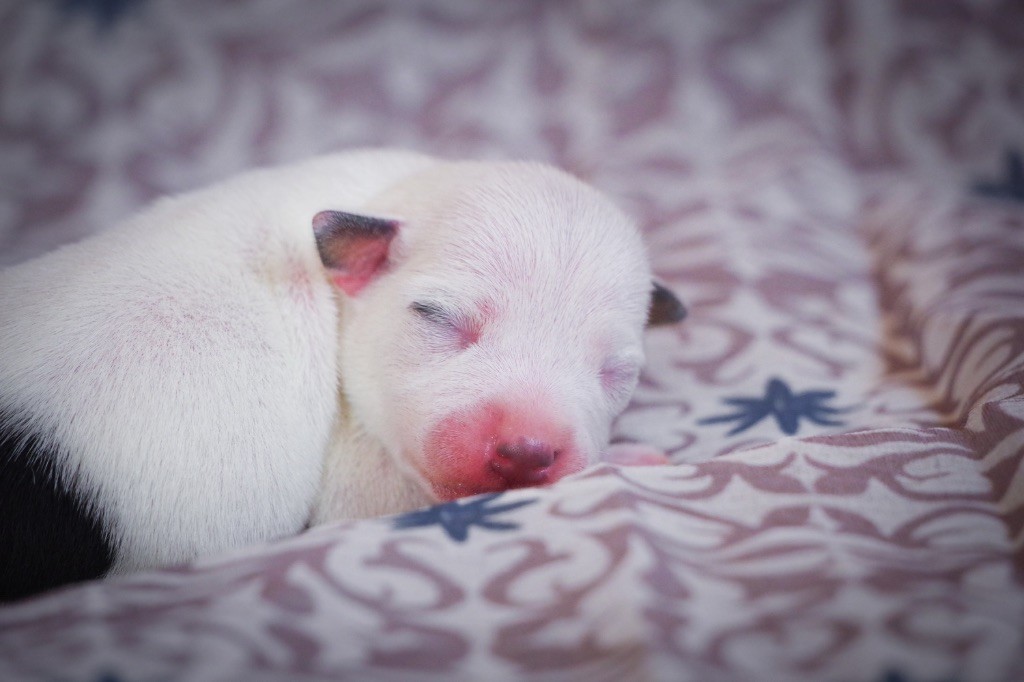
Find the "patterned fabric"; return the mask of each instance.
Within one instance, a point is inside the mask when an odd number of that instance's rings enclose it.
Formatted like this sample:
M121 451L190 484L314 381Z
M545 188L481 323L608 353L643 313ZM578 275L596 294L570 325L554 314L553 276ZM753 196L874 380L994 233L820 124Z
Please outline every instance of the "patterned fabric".
M77 587L0 610L0 680L360 679L473 680L649 680L1004 681L1024 679L1024 206L1020 203L1024 141L1024 4L998 1L520 2L423 1L284 4L270 1L150 0L139 3L9 3L0 17L0 262L11 263L99 229L161 194L193 187L245 168L339 148L387 143L456 157L541 159L571 170L616 198L643 223L656 271L683 297L692 313L681 327L649 332L649 368L616 437L659 444L678 465L633 470L599 466L553 487L462 501L392 519L319 527L295 538L178 568Z

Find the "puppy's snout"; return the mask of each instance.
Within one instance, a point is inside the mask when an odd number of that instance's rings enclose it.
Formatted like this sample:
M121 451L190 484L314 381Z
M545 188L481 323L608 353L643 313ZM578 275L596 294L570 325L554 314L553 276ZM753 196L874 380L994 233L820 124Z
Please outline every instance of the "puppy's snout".
M549 471L559 454L559 450L545 440L523 436L516 439L498 444L490 462L490 467L511 485L530 485L544 482L547 478Z
M578 444L572 422L551 400L542 395L526 399L483 402L469 409L451 414L440 421L429 433L424 450L432 475L431 483L438 498L448 500L467 495L555 483L566 475L580 471L587 464L587 457Z

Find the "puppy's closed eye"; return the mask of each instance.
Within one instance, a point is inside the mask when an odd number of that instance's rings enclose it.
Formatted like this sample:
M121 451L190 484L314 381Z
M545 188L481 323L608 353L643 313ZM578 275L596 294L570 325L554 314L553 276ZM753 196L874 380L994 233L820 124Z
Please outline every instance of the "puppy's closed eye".
M416 301L409 305L410 309L424 319L435 324L442 325L451 325L453 316L438 304L431 302Z
M415 314L435 328L453 335L460 349L468 348L478 342L480 334L480 323L463 314L452 310L432 301L415 301L408 306Z
M609 357L602 365L599 373L602 387L611 398L618 399L630 394L639 375L640 368L639 363L632 359L617 357Z

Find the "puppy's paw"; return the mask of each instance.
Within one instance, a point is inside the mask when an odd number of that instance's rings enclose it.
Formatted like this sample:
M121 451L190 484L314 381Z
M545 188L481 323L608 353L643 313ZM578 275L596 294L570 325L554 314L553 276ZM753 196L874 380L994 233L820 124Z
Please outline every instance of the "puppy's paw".
M635 443L620 443L610 445L603 458L604 462L624 466L651 466L672 464L664 452L652 446Z

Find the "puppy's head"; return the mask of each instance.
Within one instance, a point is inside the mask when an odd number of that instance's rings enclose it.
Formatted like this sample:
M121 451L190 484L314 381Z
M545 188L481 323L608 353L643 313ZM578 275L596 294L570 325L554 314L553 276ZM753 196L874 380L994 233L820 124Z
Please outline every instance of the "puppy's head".
M642 335L645 325L680 317L683 309L665 288L653 286L647 258L635 225L599 193L569 176L538 164L447 163L401 183L367 205L365 216L324 210L313 220L321 257L341 294L341 384L353 418L437 499L445 500L481 492L550 483L595 461L608 443L611 421L624 409L634 389L643 360Z

